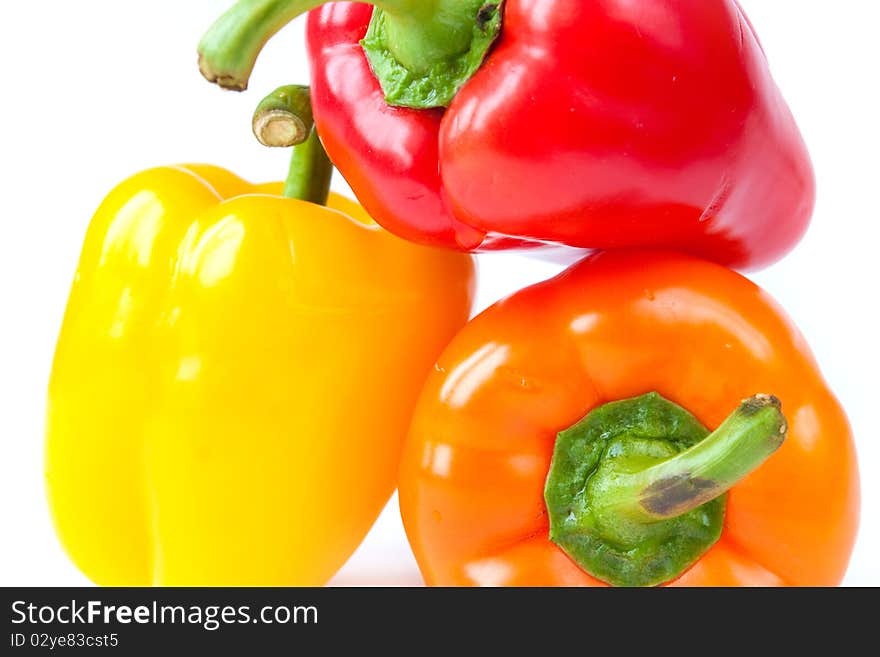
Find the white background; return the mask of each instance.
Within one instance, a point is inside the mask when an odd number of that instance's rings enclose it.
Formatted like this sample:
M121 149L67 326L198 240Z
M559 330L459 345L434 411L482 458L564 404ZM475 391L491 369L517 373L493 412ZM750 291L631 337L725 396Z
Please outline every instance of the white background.
M224 93L202 81L195 66L195 46L202 32L230 3L220 0L89 0L79 1L0 2L0 168L0 516L0 585L76 585L88 583L69 562L54 537L44 500L42 470L44 397L55 340L87 222L100 200L119 181L144 167L190 161L221 164L255 180L279 179L286 170L287 152L265 150L254 142L249 130L249 115L261 96L279 84L307 80L301 20L286 29L265 49L247 95ZM863 492L862 525L847 584L880 586L880 487L878 303L877 248L880 186L879 3L871 0L741 0L764 44L777 79L794 110L812 152L819 180L819 201L811 232L794 254L771 269L752 276L786 307L811 343L829 381L849 413L859 446ZM419 584L393 500L374 530L334 582L346 584ZM481 257L480 307L555 272L553 266L512 256Z

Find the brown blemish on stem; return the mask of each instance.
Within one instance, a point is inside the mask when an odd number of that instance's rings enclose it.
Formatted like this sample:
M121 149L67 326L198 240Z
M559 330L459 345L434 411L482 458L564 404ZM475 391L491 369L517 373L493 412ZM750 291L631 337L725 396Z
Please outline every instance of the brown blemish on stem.
M779 399L773 395L763 394L759 394L742 401L741 407L742 412L747 415L752 415L763 409L771 406L776 408L777 410L781 410L781 403Z
M651 514L663 517L680 515L693 507L693 500L698 499L707 501L716 498L720 493L718 483L714 481L697 477L693 477L689 474L683 474L672 478L660 480L645 489L644 495L640 501L641 506Z
M477 17L477 26L481 31L485 31L487 25L491 21L499 7L498 3L486 3L478 10Z

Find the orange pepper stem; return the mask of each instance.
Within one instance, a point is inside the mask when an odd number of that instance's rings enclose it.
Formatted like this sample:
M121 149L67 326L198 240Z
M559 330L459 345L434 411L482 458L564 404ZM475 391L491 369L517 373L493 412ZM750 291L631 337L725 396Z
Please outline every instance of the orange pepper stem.
M610 403L593 410L585 419L559 434L544 493L550 519L550 538L587 572L610 584L622 586L652 586L672 580L684 572L720 538L726 505L725 493L769 458L784 443L787 427L778 398L761 394L743 401L734 413L711 434L690 413L653 392L638 398Z
M323 205L327 202L333 170L333 166L320 141L314 122L310 99L310 87L301 85L287 85L278 88L261 101L253 116L252 126L255 136L263 145L271 147L293 147L290 166L284 189L284 196Z
M782 445L788 429L778 398L768 395L757 395L742 402L738 409L721 424L719 428L702 441L674 457L643 470L618 476L612 485L605 489L605 500L593 502L606 511L626 515L632 519L648 523L676 518L693 510L722 495L760 466Z

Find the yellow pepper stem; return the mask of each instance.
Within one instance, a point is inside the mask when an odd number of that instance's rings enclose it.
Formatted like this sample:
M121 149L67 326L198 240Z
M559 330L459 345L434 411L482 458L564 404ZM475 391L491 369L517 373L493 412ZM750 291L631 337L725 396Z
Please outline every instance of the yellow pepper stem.
M252 124L254 134L263 145L271 147L293 147L290 167L284 190L284 196L323 205L327 202L333 170L333 166L322 145L315 126L311 105L309 87L301 85L286 85L278 88L261 101L254 114Z

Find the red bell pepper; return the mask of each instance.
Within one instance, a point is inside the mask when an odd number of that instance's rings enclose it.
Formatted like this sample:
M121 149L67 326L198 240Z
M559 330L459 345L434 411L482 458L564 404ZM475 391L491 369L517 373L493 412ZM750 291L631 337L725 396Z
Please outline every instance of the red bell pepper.
M475 252L551 242L585 249L657 245L674 248L740 268L759 268L777 260L794 246L806 229L814 203L814 178L807 150L793 118L772 77L758 39L736 0L514 0L481 2L477 0L377 0L370 4L300 0L243 0L213 27L202 44L203 73L227 86L242 88L265 39L298 14L323 4L308 19L308 42L313 71L313 101L318 128L329 154L368 211L394 233L414 241ZM487 28L501 31L493 49L486 54L494 35Z

